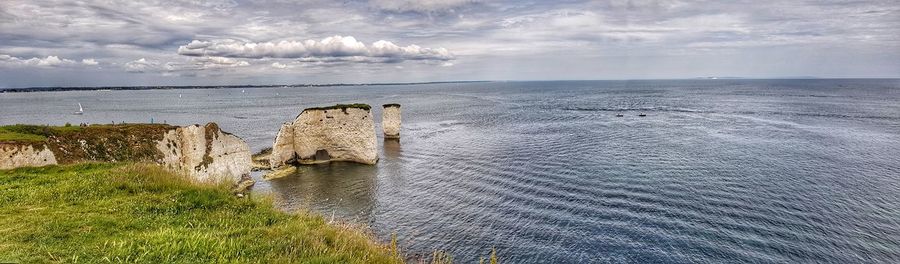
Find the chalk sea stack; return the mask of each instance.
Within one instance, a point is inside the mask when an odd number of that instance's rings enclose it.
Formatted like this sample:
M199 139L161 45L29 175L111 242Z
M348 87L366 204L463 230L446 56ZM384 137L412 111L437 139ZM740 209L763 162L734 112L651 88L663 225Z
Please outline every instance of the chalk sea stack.
M204 126L196 125L182 127L160 124L94 125L79 127L73 126L59 127L24 125L17 125L0 127L0 131L10 138L0 142L0 169L10 169L20 167L78 163L83 162L143 162L156 163L171 170L185 173L197 181L212 182L230 181L237 182L249 174L251 168L249 147L242 139L220 130L217 124L209 123Z
M386 139L400 139L401 123L401 115L400 104L385 104L383 106L382 125L384 137Z
M341 104L333 106L310 108L303 110L293 122L283 124L276 137L270 158L270 167L278 168L287 164L311 164L335 161L347 161L368 164L374 164L378 161L375 128L370 106L365 104Z

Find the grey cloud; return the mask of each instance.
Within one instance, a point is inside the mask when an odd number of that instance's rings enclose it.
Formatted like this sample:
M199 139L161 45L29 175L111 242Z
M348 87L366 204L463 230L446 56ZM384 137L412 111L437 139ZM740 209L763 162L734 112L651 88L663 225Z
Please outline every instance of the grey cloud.
M427 81L436 78L480 79L683 77L713 74L713 70L729 76L820 75L898 76L900 62L900 6L895 0L819 1L557 0L442 0L361 0L339 1L315 0L213 0L81 1L53 0L0 0L0 54L9 54L0 58L0 86L46 83L65 83L74 76L89 83L154 84L159 74L168 74L167 83L199 83L238 80L247 84L255 81L340 82L369 78L373 81ZM733 62L751 61L755 67L743 67ZM382 64L404 62L402 69ZM350 37L333 37L327 42L318 38L337 35ZM204 78L225 73L226 78ZM677 64L690 59L692 64ZM624 62L629 67L616 68Z
M444 12L451 11L457 8L476 3L483 2L483 0L373 0L369 2L374 6L383 10L399 12L420 12L424 13L435 12Z

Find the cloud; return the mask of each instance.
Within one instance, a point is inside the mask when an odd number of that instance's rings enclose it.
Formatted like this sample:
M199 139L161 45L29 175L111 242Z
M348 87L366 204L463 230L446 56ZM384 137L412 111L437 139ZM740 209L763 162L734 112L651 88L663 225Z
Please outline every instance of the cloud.
M87 59L82 59L81 62L82 64L87 65L97 65L99 64L95 59L91 58Z
M53 67L70 66L78 64L74 60L66 59L62 59L57 56L48 56L44 58L33 57L29 59L25 59L9 55L4 54L0 54L0 64L8 66L43 67L48 68Z
M620 78L649 75L660 77L691 77L712 70L759 76L782 75L790 69L793 75L897 76L900 58L900 23L896 0L834 1L771 1L595 0L533 1L493 0L372 0L352 1L304 0L153 0L149 1L59 0L0 0L0 55L0 86L31 86L49 83L75 84L74 79L84 79L80 84L128 84L228 82L227 78L188 78L208 74L222 74L243 83L283 81L312 82L381 81L452 79ZM737 61L755 60L753 68L749 62L726 67L709 67L729 56ZM186 78L156 78L158 74L180 75ZM680 61L692 61L688 66L665 66ZM143 74L121 75L123 70ZM327 40L318 38L340 34ZM404 66L400 72L392 66ZM292 73L290 68L305 70Z
M444 12L451 11L457 8L476 3L481 2L476 0L372 0L370 4L383 10L398 12L418 12L422 13L437 12Z
M289 67L288 65L277 62L275 62L271 64L271 67L278 69L285 69Z
M382 63L401 62L407 60L424 60L445 61L454 60L454 55L444 48L426 48L415 45L410 45L402 47L388 41L382 40L366 45L351 36L332 36L318 41L314 40L297 41L289 40L274 42L244 42L230 39L205 41L195 40L178 48L178 54L188 56L212 56L234 58L251 58L255 59L268 58L289 58L320 62L337 62L341 61L354 62L378 62Z
M159 62L145 59L146 58L142 58L137 60L132 61L125 64L125 69L129 72L140 73L155 69L159 66Z
M175 61L171 61L163 63L156 60L150 60L143 58L126 63L124 67L126 71L134 73L155 72L181 72L192 71L215 70L251 66L249 62L231 58L219 57L212 57L206 56L204 57L191 58L190 60L182 62Z

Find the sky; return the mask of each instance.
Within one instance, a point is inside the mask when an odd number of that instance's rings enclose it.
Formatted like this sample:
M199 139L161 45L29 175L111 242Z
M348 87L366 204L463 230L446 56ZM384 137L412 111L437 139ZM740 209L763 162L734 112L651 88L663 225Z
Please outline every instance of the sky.
M468 80L563 80L691 78L713 76L772 78L809 76L839 78L900 77L900 3L896 0L878 1L755 1L609 0L605 1L379 0L361 1L275 0L169 0L115 1L1 0L0 5L0 87L67 86L194 85L414 82Z

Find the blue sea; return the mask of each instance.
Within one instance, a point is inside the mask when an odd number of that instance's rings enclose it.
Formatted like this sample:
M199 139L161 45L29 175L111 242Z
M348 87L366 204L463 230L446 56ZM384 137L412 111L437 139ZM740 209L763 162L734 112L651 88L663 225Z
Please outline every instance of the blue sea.
M292 120L303 108L341 103L402 104L403 124L401 141L382 141L378 124L380 162L374 166L340 163L302 167L296 175L270 181L259 180L253 192L273 195L279 207L287 211L313 210L338 221L367 226L379 241L388 241L396 233L401 249L413 258L443 249L461 263L475 262L495 248L502 263L900 263L900 79L734 80L572 81L456 83L409 85L361 86L0 93L0 124L131 123L163 122L182 125L215 121L225 130L246 139L254 151L269 147L281 124ZM80 102L86 114L72 115ZM380 107L373 107L376 120L380 121Z

